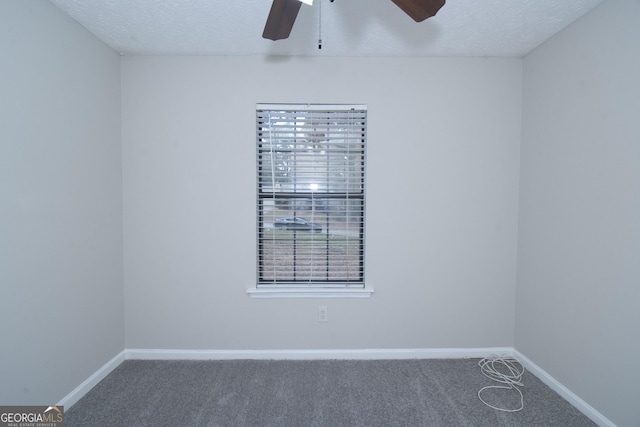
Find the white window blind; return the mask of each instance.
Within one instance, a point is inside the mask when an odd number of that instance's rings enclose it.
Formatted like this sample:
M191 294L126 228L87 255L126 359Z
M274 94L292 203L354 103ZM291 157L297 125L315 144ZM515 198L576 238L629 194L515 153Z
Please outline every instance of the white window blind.
M366 105L302 105L258 104L256 110L257 142L257 207L258 287L364 287L364 250Z

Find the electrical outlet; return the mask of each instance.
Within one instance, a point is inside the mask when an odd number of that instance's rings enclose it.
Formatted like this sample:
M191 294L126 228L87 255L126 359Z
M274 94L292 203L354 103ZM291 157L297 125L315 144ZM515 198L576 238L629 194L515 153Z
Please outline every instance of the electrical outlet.
M328 322L328 310L327 306L319 306L318 309L318 322Z

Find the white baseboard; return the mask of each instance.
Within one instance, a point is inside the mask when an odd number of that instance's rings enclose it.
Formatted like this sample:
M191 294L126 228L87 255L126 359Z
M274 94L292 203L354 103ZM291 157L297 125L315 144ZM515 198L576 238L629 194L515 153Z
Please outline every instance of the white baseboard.
M525 368L539 379L550 388L570 403L600 427L616 427L616 425L603 415L575 394L545 371L530 360L525 356L516 350L514 350L514 356Z
M513 355L513 348L505 347L500 348L426 349L345 349L315 350L192 350L130 349L126 350L126 359L145 360L231 360L235 359L256 360L323 360L338 359L342 360L421 359L444 359L481 358L493 353Z
M93 374L83 382L70 393L57 403L58 406L63 406L67 409L73 405L110 373L126 359L124 350L121 352L100 368Z

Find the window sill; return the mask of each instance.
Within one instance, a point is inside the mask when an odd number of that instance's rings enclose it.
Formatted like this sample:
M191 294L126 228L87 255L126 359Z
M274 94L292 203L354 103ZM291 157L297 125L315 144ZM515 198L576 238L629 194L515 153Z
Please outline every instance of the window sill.
M251 298L368 298L375 292L371 289L363 288L354 288L350 289L340 288L282 288L274 289L252 288L247 291Z

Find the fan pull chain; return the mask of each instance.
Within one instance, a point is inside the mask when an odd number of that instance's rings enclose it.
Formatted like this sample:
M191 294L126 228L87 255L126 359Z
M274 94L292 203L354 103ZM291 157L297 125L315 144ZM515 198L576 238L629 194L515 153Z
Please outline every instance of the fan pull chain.
M318 32L319 36L318 43L318 49L322 49L322 35L321 37L322 31L321 25L322 23L322 0L319 0L318 3L319 9Z

